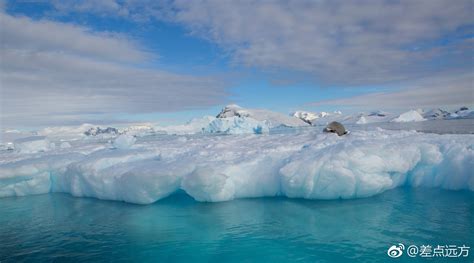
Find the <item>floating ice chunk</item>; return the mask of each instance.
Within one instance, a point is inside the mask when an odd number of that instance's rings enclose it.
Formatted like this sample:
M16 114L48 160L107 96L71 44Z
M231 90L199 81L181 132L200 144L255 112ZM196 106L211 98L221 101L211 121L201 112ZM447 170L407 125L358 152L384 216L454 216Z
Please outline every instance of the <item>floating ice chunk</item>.
M115 139L113 143L113 146L118 149L129 149L136 141L136 137L126 134L122 134Z
M18 139L14 141L14 147L18 152L23 153L34 153L43 152L47 151L51 149L51 144L47 138L43 136L32 136L30 137L29 137Z
M398 117L392 120L392 122L411 122L424 121L426 120L419 112L414 110L410 110L410 111L403 113Z
M251 118L233 116L235 117L222 118L218 118L209 123L209 124L203 131L207 133L212 133L235 134L246 134L251 133L260 134L269 132L269 127L264 123Z

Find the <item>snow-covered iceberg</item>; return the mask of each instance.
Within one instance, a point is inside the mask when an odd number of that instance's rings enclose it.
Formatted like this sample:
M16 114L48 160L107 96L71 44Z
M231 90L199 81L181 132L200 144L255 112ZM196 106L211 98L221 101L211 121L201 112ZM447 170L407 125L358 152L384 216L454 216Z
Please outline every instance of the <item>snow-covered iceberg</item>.
M258 134L269 133L269 128L265 122L258 121L252 118L248 117L242 117L232 116L234 117L221 118L217 118L209 123L210 124L202 130L206 133L234 134L247 134L251 133Z
M391 121L394 122L412 122L425 121L426 119L421 115L419 111L413 110L411 110L401 114L396 118Z
M309 129L288 134L213 136L203 135L165 136L143 140L138 139L130 148L113 148L106 142L86 140L79 142L68 148L57 147L48 151L25 153L14 151L0 151L0 197L17 196L55 192L64 192L76 196L84 196L142 204L149 204L181 190L199 201L224 201L240 198L270 196L282 196L311 199L331 199L368 197L396 187L406 185L416 187L438 187L446 189L474 191L474 135L442 135L418 133L413 131L390 131L379 129L368 131L353 131L348 137L322 133L319 129Z
M246 109L234 104L232 104L225 107L216 117L217 118L241 117L245 117L254 119L258 121L265 122L269 128L273 128L281 126L295 127L308 126L308 123L298 118L280 113L262 109Z

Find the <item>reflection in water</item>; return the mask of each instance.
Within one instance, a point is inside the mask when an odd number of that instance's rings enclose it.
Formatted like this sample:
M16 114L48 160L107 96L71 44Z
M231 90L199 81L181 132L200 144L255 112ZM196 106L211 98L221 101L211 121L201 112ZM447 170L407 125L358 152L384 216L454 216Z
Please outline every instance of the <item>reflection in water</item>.
M218 203L199 203L182 193L160 201L152 205L142 206L83 198L76 198L63 194L58 194L0 199L0 262L24 260L37 261L65 260L86 261L97 260L110 261L125 260L163 262L193 261L197 262L286 261L300 260L314 262L346 262L350 260L364 262L379 262L387 259L386 250L390 245L400 243L409 244L474 245L474 193L465 191L452 191L418 188L399 188L371 198L351 200L317 201L281 198L269 198L247 199Z

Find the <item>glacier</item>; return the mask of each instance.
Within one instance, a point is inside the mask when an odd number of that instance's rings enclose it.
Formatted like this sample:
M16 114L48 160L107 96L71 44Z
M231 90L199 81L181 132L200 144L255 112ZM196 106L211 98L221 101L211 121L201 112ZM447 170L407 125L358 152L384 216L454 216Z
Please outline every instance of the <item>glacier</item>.
M88 138L66 142L56 142L61 147L52 147L50 142L43 138L35 138L23 141L29 146L24 150L0 151L0 197L20 196L62 191L78 197L93 197L101 199L122 201L139 204L150 204L178 192L184 192L200 202L216 202L242 198L281 196L310 199L345 199L369 197L399 186L426 187L437 187L445 189L474 191L474 134L430 134L413 131L393 131L380 129L352 131L350 135L341 137L324 133L319 129L311 128L295 129L288 133L232 134L159 135L139 137L122 135L113 141L100 138ZM31 145L30 140L38 145Z

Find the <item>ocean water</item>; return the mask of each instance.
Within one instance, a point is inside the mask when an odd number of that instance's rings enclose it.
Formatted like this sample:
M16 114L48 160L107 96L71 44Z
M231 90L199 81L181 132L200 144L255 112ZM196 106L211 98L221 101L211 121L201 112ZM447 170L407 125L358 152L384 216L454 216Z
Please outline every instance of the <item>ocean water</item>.
M123 262L354 262L438 262L438 259L412 258L405 254L395 260L387 256L387 248L398 243L406 245L465 245L471 247L469 258L444 258L445 262L474 262L474 193L467 191L453 191L425 188L398 188L370 198L326 201L280 198L266 198L246 199L217 203L199 203L181 192L154 204L145 206L86 198L75 198L65 194L51 194L0 199L0 262Z

